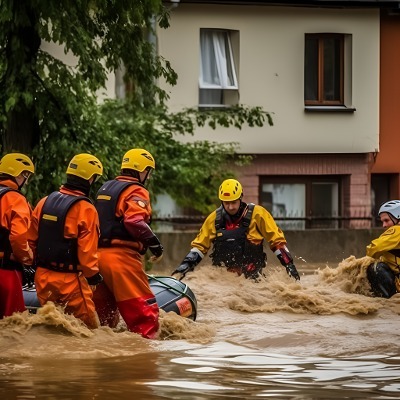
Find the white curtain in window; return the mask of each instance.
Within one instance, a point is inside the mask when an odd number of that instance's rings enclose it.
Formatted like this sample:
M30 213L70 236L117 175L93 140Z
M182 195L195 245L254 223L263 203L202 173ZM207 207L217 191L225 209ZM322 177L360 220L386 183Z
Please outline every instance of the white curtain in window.
M203 30L200 35L201 53L201 65L200 88L209 89L215 88L226 89L237 89L237 80L233 60L231 46L228 32L218 31L211 31Z

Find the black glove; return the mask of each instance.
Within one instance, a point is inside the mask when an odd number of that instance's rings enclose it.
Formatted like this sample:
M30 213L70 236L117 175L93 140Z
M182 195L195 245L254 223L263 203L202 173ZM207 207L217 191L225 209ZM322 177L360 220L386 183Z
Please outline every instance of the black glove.
M285 246L276 250L275 254L276 254L281 264L285 267L287 272L289 276L295 278L296 280L300 280L300 277L294 264L293 263L293 258L287 248Z
M158 258L162 256L163 254L163 247L160 243L159 245L151 246L149 246L149 249L154 256Z
M103 276L99 273L96 274L90 277L86 277L86 279L89 285L92 286L96 286L102 282L103 280Z
M34 279L35 273L36 271L34 267L29 265L23 265L22 276L22 286L28 288L30 288L34 286Z
M289 263L291 264L286 265L286 270L289 276L295 278L295 280L300 280L300 277L298 272L294 264L293 263Z
M175 274L180 273L183 275L182 278L189 272L194 270L194 266L186 262L184 263L182 263L176 270L172 272L172 276Z
M195 266L202 260L202 258L199 253L194 251L190 251L183 260L178 268L174 271L173 271L171 275L177 274L178 273L182 274L181 278L180 279L184 278L187 273L194 270Z
M149 239L146 241L146 245L150 251L153 255L149 260L154 263L156 263L162 259L164 249L156 235L154 235L154 236Z

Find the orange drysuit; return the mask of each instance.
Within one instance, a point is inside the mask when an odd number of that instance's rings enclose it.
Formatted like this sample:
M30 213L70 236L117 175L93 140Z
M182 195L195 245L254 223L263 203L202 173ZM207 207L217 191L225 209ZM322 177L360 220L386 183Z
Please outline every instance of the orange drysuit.
M2 180L0 183L0 189L5 192L1 195L0 202L0 318L11 315L15 312L22 312L26 310L23 297L22 288L22 271L23 265L32 265L33 259L33 255L28 243L27 234L30 224L31 212L31 208L24 195L18 191L18 186L13 180ZM8 191L7 188L14 189Z
M120 238L112 237L106 248L100 240L99 249L99 267L104 279L103 283L99 285L94 295L94 300L101 324L115 327L120 313L130 331L140 334L146 338L155 338L160 324L158 323L159 312L155 297L148 282L147 276L143 268L142 254L146 251L145 245L135 237L137 223L150 223L151 211L149 193L146 188L139 184L135 178L120 176L113 181L106 182L99 190L96 201L96 207L99 213L101 232L103 237L104 210L107 209L109 216L111 211L108 207L113 207L113 215L114 221L120 221ZM114 196L104 196L102 189L115 181L132 183ZM98 204L103 201L102 205Z
M41 220L56 221L57 216L45 214L42 211L48 196L40 200L33 212L31 227L29 231L29 240L35 250L37 262L37 268L35 276L35 282L38 298L42 306L49 301L65 306L65 313L69 313L80 319L91 329L99 327L99 321L92 298L93 292L86 279L93 276L99 272L97 251L99 234L99 223L97 211L93 205L82 192L67 189L63 185L58 193L71 196L84 196L84 198L73 203L66 213L64 227L64 238L71 239L76 243L77 266L46 262L40 261L46 258L46 254L39 254L38 241L41 234L39 230ZM48 240L52 246L58 246L55 235L54 240Z

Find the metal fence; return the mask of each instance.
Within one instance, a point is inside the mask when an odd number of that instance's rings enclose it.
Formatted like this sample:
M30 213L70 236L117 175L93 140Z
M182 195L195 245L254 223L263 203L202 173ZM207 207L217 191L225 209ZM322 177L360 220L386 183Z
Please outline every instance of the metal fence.
M326 229L362 229L380 226L379 220L370 209L362 208L357 208L340 215L311 215L305 216L300 213L288 215L275 215L273 216L278 225L284 230ZM196 230L200 228L206 217L199 215L162 216L158 215L152 220L157 224L157 228L165 231L184 230Z

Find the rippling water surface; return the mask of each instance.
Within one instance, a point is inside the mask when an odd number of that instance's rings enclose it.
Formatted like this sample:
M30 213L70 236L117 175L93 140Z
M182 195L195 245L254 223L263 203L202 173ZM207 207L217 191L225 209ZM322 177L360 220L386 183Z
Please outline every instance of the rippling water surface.
M399 335L400 294L388 300L370 297L364 269L370 260L350 257L334 268L323 265L299 266L302 276L300 283L290 279L281 267L269 267L266 277L255 283L206 265L187 275L186 282L195 293L199 304L197 321L193 322L171 313L162 313L160 339L151 341L126 331L123 321L115 331L105 327L91 332L77 320L50 304L46 305L37 315L18 314L0 321L0 386L2 399L220 399L226 398L321 399L400 399L400 366Z

